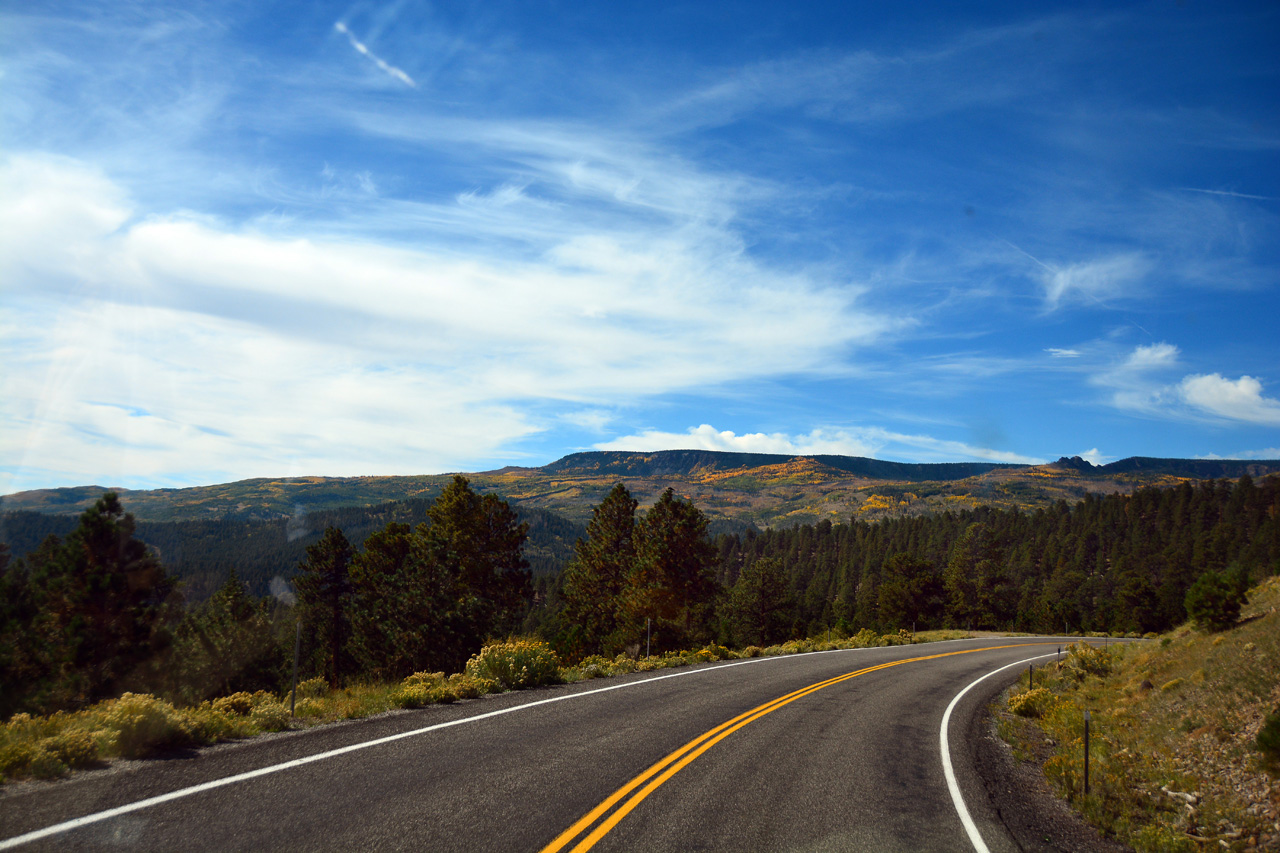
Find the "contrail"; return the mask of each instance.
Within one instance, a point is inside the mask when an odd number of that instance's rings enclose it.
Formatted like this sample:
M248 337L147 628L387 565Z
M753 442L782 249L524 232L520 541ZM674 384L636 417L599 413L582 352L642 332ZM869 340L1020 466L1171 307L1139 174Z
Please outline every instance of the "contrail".
M1194 192L1256 200L1278 200L1274 197L1263 196L1230 191L1197 188L1182 187L1179 190Z
M373 61L383 71L413 88L417 88L416 82L403 70L391 65L375 54L364 44L357 39L343 22L336 22L333 28L346 35L353 48Z
M1043 262L1012 242L1006 239L1001 241L1015 250L1028 258L1046 270L1055 273L1060 270Z

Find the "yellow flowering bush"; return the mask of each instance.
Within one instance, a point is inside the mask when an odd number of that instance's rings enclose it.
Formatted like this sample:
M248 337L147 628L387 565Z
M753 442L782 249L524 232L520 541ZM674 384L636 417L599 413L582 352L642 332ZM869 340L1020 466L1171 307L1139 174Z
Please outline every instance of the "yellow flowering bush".
M148 694L124 693L120 698L106 704L105 723L117 733L117 746L121 755L128 757L138 757L159 749L190 744L197 740L189 719L170 704Z
M250 693L241 691L227 696L214 699L211 704L212 709L226 714L248 715L253 707L253 697Z
M1020 693L1016 693L1009 696L1008 703L1010 710L1019 716L1040 718L1044 716L1046 712L1052 708L1057 698L1048 688L1039 687Z
M1076 678L1081 680L1088 675L1104 676L1111 672L1112 666L1112 656L1109 649L1080 642L1067 647L1068 655L1064 663L1065 669L1074 674Z
M546 642L529 639L513 639L505 642L489 644L466 663L466 675L495 682L507 689L521 689L560 682L558 656Z

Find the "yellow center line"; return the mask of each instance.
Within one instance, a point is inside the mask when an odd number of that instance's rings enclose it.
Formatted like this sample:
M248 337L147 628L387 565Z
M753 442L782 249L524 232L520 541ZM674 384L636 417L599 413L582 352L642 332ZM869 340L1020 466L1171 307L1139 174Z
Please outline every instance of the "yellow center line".
M697 737L665 757L625 784L544 847L540 853L558 853L636 789L644 786L611 814L572 849L571 853L586 853L657 788L720 741L749 724L792 702L828 687L865 674L905 664L965 654L1032 645L1047 645L1043 643L1023 643L941 653L879 664L831 678L794 691L743 713Z

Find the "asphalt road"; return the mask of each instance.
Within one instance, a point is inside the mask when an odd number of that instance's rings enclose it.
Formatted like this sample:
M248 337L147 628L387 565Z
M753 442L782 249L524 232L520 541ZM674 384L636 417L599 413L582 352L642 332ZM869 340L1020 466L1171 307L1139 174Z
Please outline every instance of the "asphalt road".
M621 788L678 752L560 849L595 840L595 851L958 851L974 849L946 780L939 740L947 707L974 680L1006 664L1053 652L1060 641L1018 638L831 652L711 664L509 694L213 747L163 759L125 762L58 782L8 786L0 792L0 849L20 836L82 818L89 822L14 846L23 850L324 850L541 851ZM951 711L949 753L958 790L981 842L994 853L1018 849L996 816L975 773L969 731L985 703L1025 668L1025 663L988 678L970 689ZM139 809L131 804L175 792L181 795ZM250 777L216 785L243 773Z

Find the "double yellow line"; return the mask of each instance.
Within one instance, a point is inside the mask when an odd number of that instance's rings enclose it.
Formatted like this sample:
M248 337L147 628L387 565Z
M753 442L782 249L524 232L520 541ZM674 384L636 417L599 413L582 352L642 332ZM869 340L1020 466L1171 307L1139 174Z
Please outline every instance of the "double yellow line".
M716 744L736 731L792 702L828 687L865 674L909 663L1012 647L996 646L929 655L875 665L816 683L780 697L746 712L701 735L668 755L620 788L561 834L540 852L555 853L562 850L590 828L605 814L614 811L571 849L571 853L583 853L594 846L647 797L668 780Z

